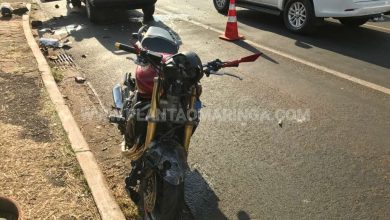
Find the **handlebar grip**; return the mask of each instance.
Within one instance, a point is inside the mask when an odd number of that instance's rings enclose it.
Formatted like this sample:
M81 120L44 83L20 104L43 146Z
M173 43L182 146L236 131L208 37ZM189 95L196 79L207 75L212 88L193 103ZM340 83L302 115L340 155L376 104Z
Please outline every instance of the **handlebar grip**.
M124 44L116 42L115 45L116 48L130 53L137 54L140 52L135 48L131 46Z

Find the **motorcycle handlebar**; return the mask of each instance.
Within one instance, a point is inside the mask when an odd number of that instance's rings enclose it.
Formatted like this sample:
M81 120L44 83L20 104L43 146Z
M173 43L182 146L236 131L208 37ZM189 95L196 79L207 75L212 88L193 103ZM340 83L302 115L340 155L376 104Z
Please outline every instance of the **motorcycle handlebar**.
M137 54L139 53L139 50L136 48L129 45L124 44L116 42L115 45L116 48L130 53Z

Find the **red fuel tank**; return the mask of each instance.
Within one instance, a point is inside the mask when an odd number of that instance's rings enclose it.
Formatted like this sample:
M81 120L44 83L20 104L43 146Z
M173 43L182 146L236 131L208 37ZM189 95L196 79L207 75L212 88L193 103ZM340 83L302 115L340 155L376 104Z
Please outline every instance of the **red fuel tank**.
M145 97L146 98L150 98L152 94L154 85L153 80L157 75L157 73L154 68L150 65L146 65L148 66L137 66L136 71L135 77L137 88L141 96ZM163 56L163 62L165 63L167 59L173 55L170 54L162 54Z

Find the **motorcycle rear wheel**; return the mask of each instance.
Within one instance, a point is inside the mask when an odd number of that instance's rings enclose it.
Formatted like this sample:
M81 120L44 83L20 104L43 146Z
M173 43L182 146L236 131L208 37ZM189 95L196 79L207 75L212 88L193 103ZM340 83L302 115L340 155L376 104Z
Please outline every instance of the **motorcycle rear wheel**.
M154 173L153 175L150 175L142 180L141 179L141 184L140 201L138 204L138 208L140 217L145 220L181 220L183 215L184 202L184 183L177 186L171 184L165 181L158 175ZM145 207L147 206L147 200L151 201L145 193L145 191L147 188L156 190L155 195L155 203L154 207L152 211L147 211ZM148 180L148 178L155 178L156 181L152 181ZM149 186L153 182L157 185L154 186Z

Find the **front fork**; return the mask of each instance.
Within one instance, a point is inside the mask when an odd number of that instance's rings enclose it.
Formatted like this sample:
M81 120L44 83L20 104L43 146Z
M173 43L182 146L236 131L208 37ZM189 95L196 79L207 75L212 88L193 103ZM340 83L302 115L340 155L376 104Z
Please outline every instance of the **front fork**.
M183 145L186 153L188 154L190 142L190 140L192 136L195 122L193 120L196 116L197 113L195 109L195 104L197 96L197 91L195 87L193 87L191 93L188 112L190 113L189 116L188 120L185 126L184 132Z
M155 137L157 122L158 104L158 100L160 93L160 81L157 76L154 79L154 84L151 102L151 105L147 119L148 121L147 131L145 140L145 144L144 146L146 150L152 141ZM195 105L197 94L196 86L191 89L191 94L188 111L190 113L190 117L188 121L185 126L184 132L183 145L186 153L188 154L191 136L192 136L195 122L191 119L196 118L191 114L196 114Z

